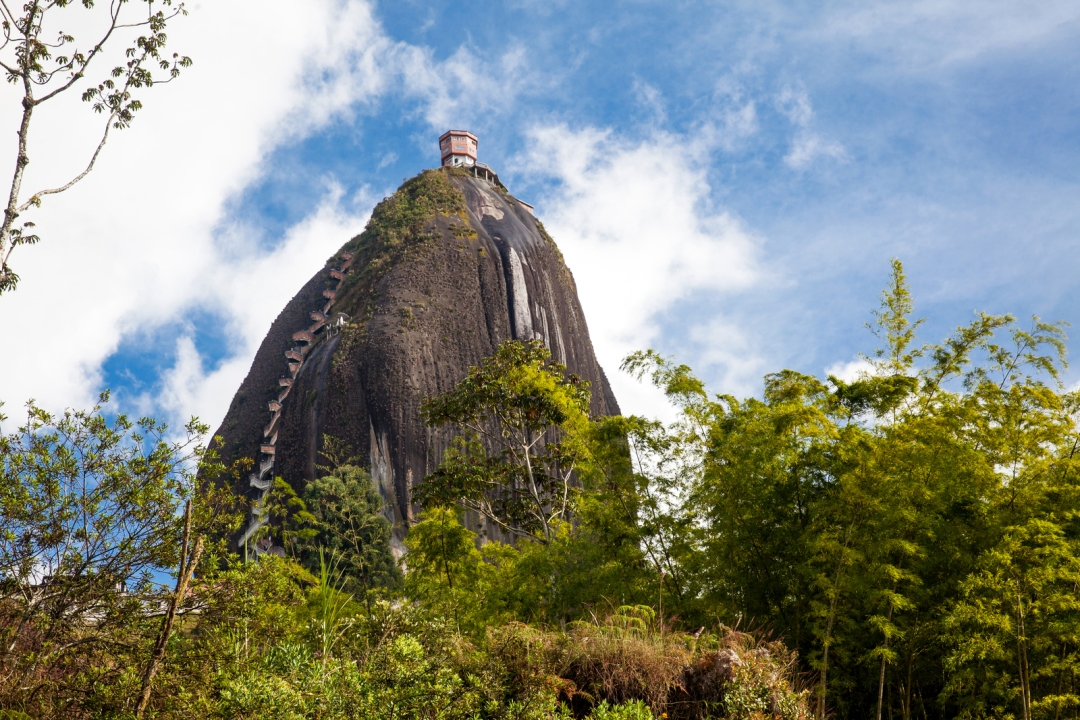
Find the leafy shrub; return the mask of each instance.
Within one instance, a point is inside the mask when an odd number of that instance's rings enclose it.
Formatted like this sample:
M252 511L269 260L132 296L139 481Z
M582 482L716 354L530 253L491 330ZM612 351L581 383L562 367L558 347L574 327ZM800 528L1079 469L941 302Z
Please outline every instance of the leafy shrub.
M606 701L602 701L589 716L591 720L654 720L654 716L647 705L640 701L635 701L622 705L611 706Z
M752 635L730 631L724 638L725 648L716 653L715 657L726 656L731 676L723 692L725 716L733 720L756 720L760 718L781 718L785 720L804 720L811 716L808 707L809 690L797 690L794 682L796 657L779 642L759 643Z
M255 670L226 681L220 691L220 711L222 716L231 720L242 720L273 717L282 720L303 720L306 716L303 694L284 678Z

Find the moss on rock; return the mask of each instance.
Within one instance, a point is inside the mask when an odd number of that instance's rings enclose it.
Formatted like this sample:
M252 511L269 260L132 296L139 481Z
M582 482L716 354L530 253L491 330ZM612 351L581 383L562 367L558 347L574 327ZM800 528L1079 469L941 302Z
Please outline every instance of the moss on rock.
M335 306L336 310L361 318L368 318L373 308L374 290L389 271L410 256L435 246L438 236L433 223L439 215L456 217L464 227L469 226L464 194L450 182L447 172L438 169L424 171L408 181L393 195L377 205L364 232L345 245L331 262L340 263L342 252L354 252L353 268L342 285Z

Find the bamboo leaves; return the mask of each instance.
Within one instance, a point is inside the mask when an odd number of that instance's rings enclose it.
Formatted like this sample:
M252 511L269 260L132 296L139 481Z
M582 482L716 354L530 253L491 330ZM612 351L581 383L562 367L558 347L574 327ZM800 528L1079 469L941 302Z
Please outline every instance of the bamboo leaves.
M869 370L855 379L818 379L788 369L766 376L761 399L710 395L691 371L650 352L631 354L623 367L663 389L682 415L674 424L630 437L642 467L665 469L649 475L643 496L663 492L666 502L655 527L679 528L665 570L686 580L675 611L701 622L709 615L766 625L783 637L815 672L816 716L913 717L917 710L949 716L1065 717L1080 710L1080 612L1077 605L1080 562L1077 396L1061 389L1058 378L1065 365L1063 326L1038 320L1023 328L1010 316L979 315L938 345L919 343L913 301L901 264L894 260L890 281L870 327L882 345L868 357Z

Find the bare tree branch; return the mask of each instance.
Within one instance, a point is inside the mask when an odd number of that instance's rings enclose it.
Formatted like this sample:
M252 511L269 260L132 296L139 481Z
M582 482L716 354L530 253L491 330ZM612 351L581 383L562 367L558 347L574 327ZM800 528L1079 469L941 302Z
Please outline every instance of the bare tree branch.
M110 131L115 114L110 115L106 123L103 135L87 166L82 172L67 183L61 186L36 192L27 202L20 206L16 211L20 214L32 206L39 204L41 196L60 193L65 191L73 186L87 176L92 170L97 159L105 145Z
M6 0L0 0L0 11L1 9L5 20L6 20L11 24L15 24L15 17L9 8L7 4Z

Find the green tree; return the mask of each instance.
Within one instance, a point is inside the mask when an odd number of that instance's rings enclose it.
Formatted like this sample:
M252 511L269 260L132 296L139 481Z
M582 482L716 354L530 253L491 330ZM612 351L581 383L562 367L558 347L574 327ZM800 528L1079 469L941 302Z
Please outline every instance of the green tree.
M139 92L174 80L191 62L189 57L165 53L168 22L186 12L183 4L174 5L172 0L117 0L104 6L87 0L27 0L17 13L7 3L0 4L3 38L0 42L0 64L9 82L19 88L21 115L16 134L15 164L0 229L0 295L16 288L19 278L9 263L15 248L36 243L35 223L21 219L26 212L40 207L45 196L66 191L90 174L112 130L127 128L142 105ZM30 161L30 133L35 110L73 90L81 92L82 100L90 104L95 113L105 116L101 135L85 169L66 182L53 187L39 189L27 195L22 189L26 168ZM100 82L87 82L89 73L95 72L118 42L124 46L122 63L100 73ZM67 31L73 26L98 27L97 35L79 40Z
M710 395L691 370L647 351L629 356L623 368L652 380L680 410L680 420L666 427L638 419L628 421L643 549L662 571L672 609L686 620L703 623L708 617L766 626L787 640L816 674L816 714L848 717L942 715L1033 717L1073 712L1075 635L1071 596L1077 504L1074 455L1078 447L1075 394L1063 392L1057 377L1064 366L1063 327L1035 319L1025 330L1010 316L978 315L939 344L919 344L912 296L901 264L894 261L890 281L870 327L882 346L866 356L869 370L853 380L819 379L789 370L766 375L761 399Z
M417 491L417 501L427 508L453 503L486 517L511 538L514 547L486 541L480 552L512 591L496 592L501 611L525 621L569 622L597 603L646 601L658 593L642 551L639 521L641 479L635 474L628 451L627 432L633 424L622 418L588 419L588 385L565 373L565 367L551 362L549 351L537 342L504 342L495 355L482 361L454 390L424 404L424 414L431 425L450 424L466 431L447 452L441 466Z
M0 663L0 703L46 716L76 716L86 709L97 688L117 681L133 669L146 667L149 646L170 633L145 611L145 602L160 602L176 611L185 594L180 584L173 595L158 580L160 573L174 567L181 578L196 570L199 553L213 563L224 554L224 536L239 524L240 515L231 496L212 486L201 486L194 477L200 466L213 474L224 471L199 442L207 427L192 419L179 441L167 441L169 428L147 417L136 422L121 414L109 421L103 412L108 393L94 409L55 416L29 403L26 422L14 432L0 437ZM189 556L187 549L196 542L204 548ZM189 508L186 519L177 512L185 502Z
M296 492L291 485L280 477L275 477L269 491L264 498L260 510L265 515L267 522L259 531L253 535L253 541L277 535L285 552L293 559L299 559L304 553L313 550L313 543L318 535L317 519L309 510L304 500Z
M405 558L406 568L404 589L407 596L418 601L430 612L446 620L459 630L474 635L482 635L485 627L496 620L502 609L500 605L507 587L496 580L502 559L512 565L513 558L489 556L490 563L477 547L477 535L460 524L455 509L444 507L433 507L425 511L418 522L411 528L405 543L409 551ZM488 543L483 547L489 552L513 556L513 549L499 543Z
M454 390L424 402L421 415L431 427L451 425L464 431L447 450L438 471L427 477L415 496L421 506L456 503L483 516L511 537L525 537L549 544L572 513L575 472L585 471L589 463L589 384L565 372L565 367L550 360L550 352L538 341L507 341L491 356L472 369Z
M391 524L382 514L383 502L366 471L350 464L335 468L332 473L311 481L304 489L303 500L314 516L316 535L308 542L309 548L306 554L308 567L317 568L316 558L323 549L337 557L338 568L347 579L350 588L365 590L373 587L394 585L400 577L390 546Z
M1080 598L1076 597L1080 579L1080 543L1051 518L1033 519L1021 526L1009 528L1001 542L981 557L978 569L962 582L960 598L944 622L954 646L946 662L952 673L946 691L961 700L964 717L1004 715L1019 708L1018 716L1027 720L1037 715L1060 717L1064 711L1074 715L1080 704L1075 678L1078 669L1077 642L1080 637Z
M523 620L559 623L572 621L598 607L660 603L659 570L646 552L645 542L654 536L647 523L656 516L644 513L647 500L642 494L643 478L635 472L628 450L627 433L636 426L632 420L620 417L605 417L594 420L591 428L589 473L583 473L583 487L576 492L571 523L564 525L550 544L517 543L513 586L521 590L513 603L518 617Z

